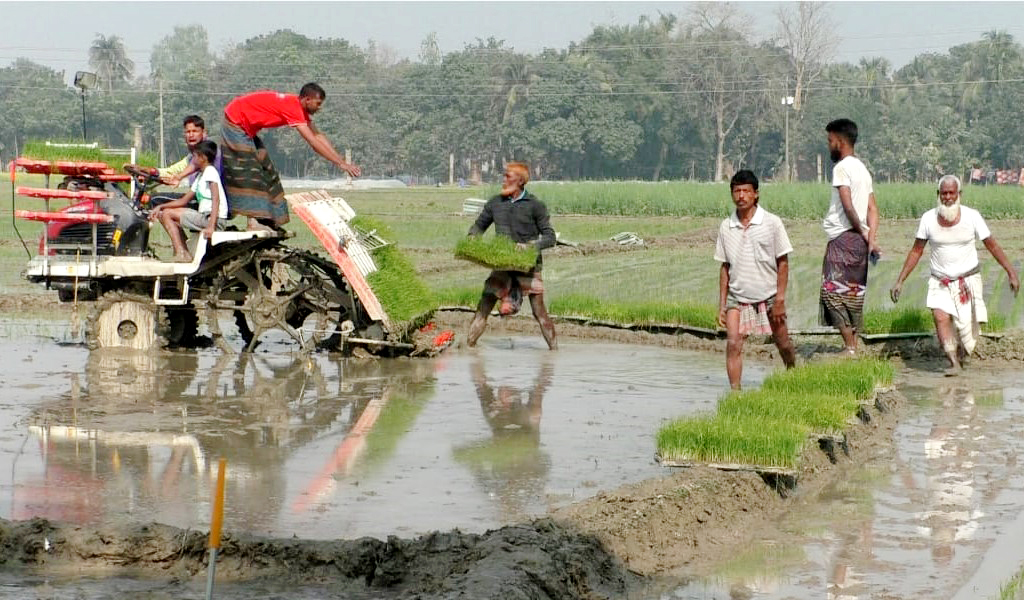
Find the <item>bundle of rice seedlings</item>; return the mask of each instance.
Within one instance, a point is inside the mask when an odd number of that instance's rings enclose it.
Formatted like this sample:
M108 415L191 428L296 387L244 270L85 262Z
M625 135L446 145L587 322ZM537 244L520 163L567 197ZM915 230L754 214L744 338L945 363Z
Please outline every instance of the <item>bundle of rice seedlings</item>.
M438 305L435 295L425 284L419 276L412 263L395 244L391 244L372 250L372 255L378 270L368 275L367 280L396 329L405 333L424 324L432 316ZM390 241L394 239L389 230L380 223L364 217L356 217L351 224L366 231L375 230L384 238Z
M721 399L718 406L718 416L747 417L801 423L807 425L813 433L836 435L841 433L847 426L849 421L857 413L860 403L857 397L852 394L839 396L820 393L779 393L761 390L732 393Z
M807 425L792 421L772 420L751 416L718 416L679 420L669 423L658 432L657 439L658 452L663 460L743 464L768 467L794 468L810 431Z
M101 148L96 148L48 145L44 142L36 141L28 141L23 148L20 156L37 160L83 162L100 162L108 164L111 168L119 169L122 164L128 162L128 156L106 152ZM145 166L159 166L159 159L157 154L150 152L142 152L137 154L136 163Z
M530 271L536 264L538 252L534 245L530 244L524 249L517 248L515 243L509 238L505 236L494 235L492 236L468 236L458 241L455 248L455 257L473 262L495 270L504 270L526 272Z
M687 418L668 423L657 434L657 452L666 460L745 464L755 466L794 468L804 443L810 434L840 434L856 414L861 401L867 399L878 386L890 384L894 374L892 364L876 359L860 359L840 362L807 365L770 375L758 391L731 393L720 401L717 414L711 417Z
M891 385L896 369L887 361L875 358L862 358L855 360L807 364L794 369L774 373L765 378L761 390L783 394L810 394L819 393L837 397L852 395L860 401L870 398L876 387Z

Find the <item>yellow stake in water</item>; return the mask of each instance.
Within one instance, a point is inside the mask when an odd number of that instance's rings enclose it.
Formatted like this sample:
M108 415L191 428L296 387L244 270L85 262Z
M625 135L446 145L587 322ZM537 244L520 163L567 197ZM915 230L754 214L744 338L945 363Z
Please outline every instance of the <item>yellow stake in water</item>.
M217 558L218 552L221 542L221 534L223 517L226 459L220 457L218 465L218 473L211 526L208 545L210 550L206 596L206 600L212 600Z

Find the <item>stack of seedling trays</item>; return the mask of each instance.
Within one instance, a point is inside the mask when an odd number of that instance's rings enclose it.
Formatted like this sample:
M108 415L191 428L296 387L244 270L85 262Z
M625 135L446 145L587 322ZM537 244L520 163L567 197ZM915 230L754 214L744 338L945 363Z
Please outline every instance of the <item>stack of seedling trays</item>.
M429 321L437 307L436 297L421 279L409 258L394 243L378 244L367 244L377 269L365 277L387 314L392 328L404 338ZM394 240L395 236L383 223L357 215L350 223L364 240Z
M769 375L759 390L732 392L720 399L716 414L675 420L663 426L657 435L657 458L662 465L690 467L702 465L725 470L746 470L783 477L795 484L803 451L810 442L834 458L835 449L847 450L845 431L856 423L869 419L869 410L876 406L878 391L891 385L895 370L889 362L876 359L859 359L811 364Z

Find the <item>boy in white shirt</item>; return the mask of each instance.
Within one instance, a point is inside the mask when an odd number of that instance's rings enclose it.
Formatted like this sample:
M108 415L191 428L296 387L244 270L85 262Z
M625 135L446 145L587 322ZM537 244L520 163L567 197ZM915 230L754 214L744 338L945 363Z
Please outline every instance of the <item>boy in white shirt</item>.
M956 175L946 175L940 179L938 190L938 206L926 212L921 219L914 244L910 250L896 282L889 291L893 303L898 301L903 283L916 266L922 255L925 244L931 241L930 268L926 306L932 310L939 342L950 363L945 375L956 376L961 368L961 356L969 356L975 347L980 322L987 322L987 311L982 295L982 280L975 241L980 240L1008 275L1011 289L1015 296L1019 289L1018 277L1003 251L992 235L979 212L960 204L961 182ZM950 325L951 321L956 325L962 355Z
M175 253L175 260L179 262L191 262L192 258L186 246L181 228L197 231L209 238L215 230L223 230L227 222L228 206L221 179L214 165L217 153L217 144L209 140L204 140L196 144L194 151L195 163L200 172L189 190L181 198L156 207L150 214L149 218L162 224L170 237ZM192 209L187 206L194 196L198 204L198 209Z

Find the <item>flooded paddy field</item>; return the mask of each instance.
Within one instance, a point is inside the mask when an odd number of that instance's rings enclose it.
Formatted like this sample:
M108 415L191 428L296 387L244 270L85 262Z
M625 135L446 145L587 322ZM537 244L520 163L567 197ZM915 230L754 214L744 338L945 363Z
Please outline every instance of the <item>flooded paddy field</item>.
M81 524L121 520L154 521L184 528L205 527L208 522L211 474L219 457L228 459L226 529L271 536L326 539L415 534L454 528L475 532L543 515L549 510L609 488L661 474L654 460L654 432L661 421L681 414L711 410L727 383L716 356L620 344L567 344L563 352L549 353L539 338L489 337L479 349L420 360L345 360L324 355L225 354L215 349L150 356L88 351L80 346L33 337L4 341L3 355L12 358L2 376L6 393L0 417L0 470L13 476L0 484L0 515L15 520L38 517ZM746 374L754 385L766 370L754 366Z
M172 546L181 566L145 570L41 569L11 561L0 573L0 593L10 598L202 598L202 556L217 458L229 460L225 531L238 548L251 548L248 535L278 538L277 548L247 567L226 561L218 598L534 597L500 593L482 583L540 561L528 551L537 548L554 557L542 578L587 580L591 588L551 585L549 597L708 598L988 598L1024 562L1024 480L1017 459L1024 447L1024 374L978 362L965 378L941 379L925 364L906 366L899 378L905 401L888 441L843 467L835 480L820 488L796 492L780 514L743 533L745 542L722 560L704 561L644 580L614 566L590 536L541 518L580 503L614 502L602 492L666 475L653 461L654 433L664 419L711 410L727 386L722 354L564 337L560 352L548 353L539 336L493 329L475 350L453 349L436 359L359 361L320 355L304 358L263 349L251 355L224 354L214 349L143 356L89 352L60 331L29 323L5 323L0 330L5 365L0 368L0 474L0 518L18 522L38 517L96 532L115 545L153 521L179 529L146 533ZM320 549L337 542L348 556L401 554L405 569L432 572L427 588L388 587L378 562L374 583L324 584L311 560L294 562L296 577L283 576L287 541ZM5 522L0 537L10 540L73 540L66 527L30 521L31 534ZM754 388L774 365L747 357L744 384ZM441 584L442 571L462 573Z

